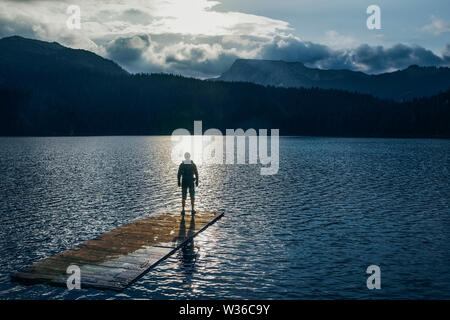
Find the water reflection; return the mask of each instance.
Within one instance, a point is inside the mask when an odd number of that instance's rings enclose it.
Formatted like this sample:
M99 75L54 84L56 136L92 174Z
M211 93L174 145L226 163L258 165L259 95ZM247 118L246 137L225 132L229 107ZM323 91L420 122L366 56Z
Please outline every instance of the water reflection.
M198 255L195 247L194 240L193 238L186 242L183 246L178 252L178 258L180 270L184 276L184 281L188 286L192 283L192 279L193 275L196 271L196 265L195 265ZM190 228L186 229L186 220L184 214L181 219L178 237L178 241L182 242L192 237L195 232L195 216L188 217L189 223L189 227Z

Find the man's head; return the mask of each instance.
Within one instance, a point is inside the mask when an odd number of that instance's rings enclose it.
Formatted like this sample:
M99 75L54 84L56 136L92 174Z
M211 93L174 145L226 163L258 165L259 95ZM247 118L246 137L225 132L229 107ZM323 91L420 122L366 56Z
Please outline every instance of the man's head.
M187 152L184 154L184 158L187 160L190 160L191 155L189 154L191 153Z

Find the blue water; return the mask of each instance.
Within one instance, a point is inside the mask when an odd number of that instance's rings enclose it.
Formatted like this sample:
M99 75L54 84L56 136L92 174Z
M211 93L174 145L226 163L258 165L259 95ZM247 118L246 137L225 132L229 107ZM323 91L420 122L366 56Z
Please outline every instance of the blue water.
M280 168L277 175L261 177L258 165L200 165L200 186L197 190L198 208L211 210L224 209L226 213L221 220L196 237L192 245L174 255L121 293L83 288L79 291L41 285L27 286L10 281L10 275L16 270L121 225L154 213L179 210L179 190L176 185L176 165L170 159L171 146L169 137L68 137L64 138L0 138L0 299L114 299L143 298L147 299L210 298L290 299L357 298L450 298L450 140L307 138L280 138ZM368 290L366 286L366 268L373 263L381 267L381 290Z

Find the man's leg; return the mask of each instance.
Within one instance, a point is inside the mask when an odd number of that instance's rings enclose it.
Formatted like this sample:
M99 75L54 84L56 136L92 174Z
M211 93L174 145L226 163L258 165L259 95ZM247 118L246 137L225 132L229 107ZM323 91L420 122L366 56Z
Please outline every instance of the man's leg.
M187 190L186 186L183 186L182 184L182 214L184 214L185 210L185 205L187 194Z
M195 213L194 205L195 203L195 188L193 183L191 186L190 184L189 190L190 194L191 206L191 212L194 213Z

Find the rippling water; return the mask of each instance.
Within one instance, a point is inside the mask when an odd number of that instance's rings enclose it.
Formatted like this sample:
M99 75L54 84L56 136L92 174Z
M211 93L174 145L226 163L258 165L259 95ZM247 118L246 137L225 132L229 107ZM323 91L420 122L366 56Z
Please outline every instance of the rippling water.
M220 221L195 238L194 243L179 251L121 293L88 289L70 291L44 285L25 286L10 281L11 272L126 223L153 213L179 209L179 190L176 185L176 166L170 159L170 137L63 137L57 138L0 138L0 299L37 298L80 299L112 299L145 298L151 299L198 298L302 299L307 298L450 298L450 140L355 139L333 138L280 138L280 170L276 176L260 176L258 165L199 165L201 181L197 193L198 209L225 210L226 214ZM367 290L365 269L372 264L381 266L381 290Z

